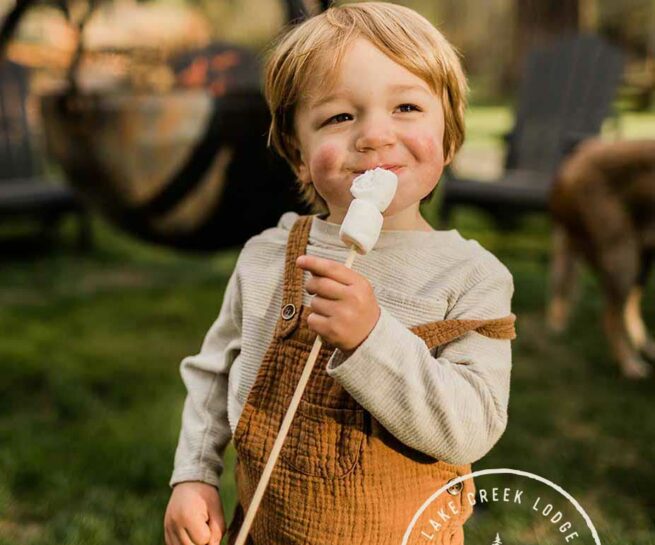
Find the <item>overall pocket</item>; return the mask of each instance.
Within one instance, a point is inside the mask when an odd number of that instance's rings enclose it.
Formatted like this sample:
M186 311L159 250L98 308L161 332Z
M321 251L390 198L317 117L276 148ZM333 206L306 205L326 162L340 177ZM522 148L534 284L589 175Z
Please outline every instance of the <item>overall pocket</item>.
M348 409L324 407L301 400L279 457L292 469L306 475L330 479L345 477L354 469L359 460L365 436L364 428L365 416L365 409Z

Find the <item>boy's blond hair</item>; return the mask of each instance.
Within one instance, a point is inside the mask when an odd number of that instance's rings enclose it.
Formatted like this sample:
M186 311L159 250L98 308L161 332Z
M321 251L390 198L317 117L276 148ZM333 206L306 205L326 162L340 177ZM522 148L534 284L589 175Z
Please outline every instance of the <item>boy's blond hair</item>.
M335 85L342 56L350 44L358 38L365 38L394 61L425 81L435 95L441 98L444 116L444 135L443 146L445 158L450 160L462 144L464 137L464 112L466 105L467 84L456 50L428 20L410 8L383 2L366 2L335 6L282 33L273 44L265 64L265 96L272 118L268 136L268 146L272 146L295 170L299 162L298 148L294 127L294 114L300 100L309 99L309 90L318 87L323 94ZM311 184L300 184L302 198L316 212L328 211L326 203ZM312 81L322 83L318 86L312 86ZM432 192L421 201L429 200Z

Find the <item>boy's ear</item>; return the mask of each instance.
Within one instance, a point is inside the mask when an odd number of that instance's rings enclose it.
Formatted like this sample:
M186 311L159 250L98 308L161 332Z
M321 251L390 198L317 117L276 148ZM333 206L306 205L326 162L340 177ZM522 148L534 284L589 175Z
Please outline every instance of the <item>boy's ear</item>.
M311 179L310 175L309 170L304 160L302 152L295 141L291 144L293 149L294 158L292 167L295 174L300 181L305 185L311 183Z
M297 170L297 176L300 181L305 185L307 185L311 183L311 178L309 172L309 170L303 162L299 166Z
M444 158L444 167L445 167L451 164L454 158L456 152L452 151Z

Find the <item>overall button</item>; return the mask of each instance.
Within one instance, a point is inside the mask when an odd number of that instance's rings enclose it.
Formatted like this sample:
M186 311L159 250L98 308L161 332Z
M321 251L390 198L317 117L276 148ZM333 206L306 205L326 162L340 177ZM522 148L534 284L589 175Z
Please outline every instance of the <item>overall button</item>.
M457 482L451 486L447 489L448 493L454 496L459 494L461 491L463 487L463 483L461 482ZM451 479L449 482L450 482L456 479Z
M282 312L282 318L285 320L290 320L294 316L296 312L296 308L295 305L291 304L287 304L283 307Z

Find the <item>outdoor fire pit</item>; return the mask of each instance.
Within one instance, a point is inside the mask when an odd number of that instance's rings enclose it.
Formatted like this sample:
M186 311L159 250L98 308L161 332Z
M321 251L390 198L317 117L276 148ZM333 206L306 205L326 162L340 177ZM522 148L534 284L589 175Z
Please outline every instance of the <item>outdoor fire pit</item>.
M41 108L47 145L51 155L62 167L68 180L84 198L119 226L144 239L185 249L211 250L241 243L254 234L274 224L284 211L301 208L294 194L292 171L265 146L270 116L259 88L259 68L253 55L244 49L226 44L214 44L202 51L182 57L173 67L181 84L163 92L50 93L41 98Z
M170 7L155 7L138 3L100 6L89 2L86 11L66 9L68 29L69 44L48 57L46 47L38 52L16 49L33 67L56 58L57 71L66 70L66 77L40 93L40 110L47 149L70 183L87 203L128 233L150 241L187 250L213 250L242 243L253 235L275 224L285 210L307 211L295 193L293 174L287 164L266 147L270 117L261 90L261 66L257 54L243 46L221 41L202 43L206 34L196 17L171 16ZM0 53L17 27L18 22L34 1L15 6L0 29ZM289 25L310 16L300 0L285 0L286 20ZM153 30L152 19L168 26L163 42ZM198 32L189 37L189 28L200 28ZM188 39L192 41L181 51L180 44ZM130 31L125 33L125 21L130 21ZM93 32L85 33L86 24Z

